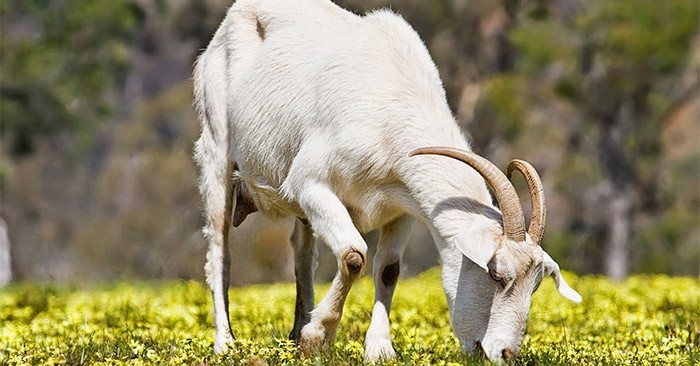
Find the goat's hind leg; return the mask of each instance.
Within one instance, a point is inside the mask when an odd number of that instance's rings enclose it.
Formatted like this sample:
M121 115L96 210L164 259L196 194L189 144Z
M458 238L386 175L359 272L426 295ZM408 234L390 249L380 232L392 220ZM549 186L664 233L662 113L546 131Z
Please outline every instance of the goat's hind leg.
M230 265L230 255L228 249L228 238L233 200L232 164L223 153L215 149L207 150L207 147L212 147L211 141L206 140L208 136L204 135L197 142L195 156L200 167L200 178L199 187L203 202L204 218L205 222L202 232L208 243L207 258L205 266L206 279L212 293L216 331L214 350L217 354L225 351L228 346L232 345L234 338L231 331L228 309L228 296Z
M207 254L207 261L205 267L207 282L211 291L214 305L214 317L216 332L214 348L215 353L219 354L224 352L228 347L232 346L234 339L231 329L228 310L229 302L228 296L230 269L230 257L226 238L228 229L221 234L216 234L219 238L209 240L209 244Z
M294 250L295 275L296 279L296 294L295 315L293 328L289 335L289 339L299 342L302 328L310 322L310 313L314 305L314 295L313 280L317 253L313 233L309 224L304 222L300 219L296 219L293 233L290 240Z

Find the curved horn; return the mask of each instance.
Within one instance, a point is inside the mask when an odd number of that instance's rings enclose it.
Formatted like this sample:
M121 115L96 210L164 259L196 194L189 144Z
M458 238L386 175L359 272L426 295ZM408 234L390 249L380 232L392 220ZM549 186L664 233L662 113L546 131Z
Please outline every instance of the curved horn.
M540 245L544 235L546 220L546 208L543 185L538 173L531 164L523 160L517 159L513 159L508 166L506 175L510 180L514 171L518 171L522 174L526 181L529 189L532 207L532 214L531 221L528 232L536 244Z
M408 155L411 156L422 154L429 154L447 156L463 162L475 169L486 181L492 189L503 215L504 232L509 239L518 242L525 240L525 223L523 211L517 192L508 179L496 166L486 159L472 152L464 150L448 147L426 147L413 150Z

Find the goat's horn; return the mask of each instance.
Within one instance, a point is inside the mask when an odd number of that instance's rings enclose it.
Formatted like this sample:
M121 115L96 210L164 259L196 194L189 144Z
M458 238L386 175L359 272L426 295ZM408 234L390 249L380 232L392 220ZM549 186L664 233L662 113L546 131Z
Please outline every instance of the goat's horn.
M503 215L504 232L509 239L515 241L520 242L525 240L525 223L523 211L519 198L515 189L506 176L496 166L486 159L472 152L449 147L427 147L414 150L409 153L409 157L420 154L429 154L440 155L450 157L463 162L475 169L486 181L492 189Z
M517 170L522 174L526 181L529 189L532 207L532 216L528 232L535 243L540 245L544 235L546 220L546 208L543 184L535 168L529 163L523 160L517 159L513 159L508 166L506 176L512 180L512 173Z

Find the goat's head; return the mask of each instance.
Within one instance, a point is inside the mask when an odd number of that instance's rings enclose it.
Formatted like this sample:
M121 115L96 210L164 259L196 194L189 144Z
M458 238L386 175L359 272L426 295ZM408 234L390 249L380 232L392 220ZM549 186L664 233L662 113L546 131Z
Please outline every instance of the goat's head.
M544 233L546 213L542 182L534 168L527 162L515 159L508 165L507 177L489 161L473 153L453 148L431 147L414 150L410 155L425 154L443 155L465 162L481 174L493 191L502 213L503 225L494 230L493 225L469 231L470 238L463 240L456 237L452 244L464 255L451 271L451 275L459 277L451 279L454 295L450 310L453 329L463 348L470 352L482 352L490 359L499 361L512 358L517 354L524 333L532 295L539 286L544 276L550 276L555 280L556 288L562 296L577 303L581 301L581 296L567 285L561 274L558 265L540 246ZM520 171L527 181L532 202L532 220L527 231L522 207L515 189L508 179L514 171Z

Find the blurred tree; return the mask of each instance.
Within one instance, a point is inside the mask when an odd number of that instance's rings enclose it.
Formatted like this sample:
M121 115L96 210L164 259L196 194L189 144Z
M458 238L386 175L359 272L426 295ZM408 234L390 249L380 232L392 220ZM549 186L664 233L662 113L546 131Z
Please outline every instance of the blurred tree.
M11 249L11 243L7 232L7 228L4 220L0 216L0 287L1 287L9 283L12 278Z
M71 143L80 142L80 138L90 136L85 128L104 118L114 101L115 84L122 80L129 64L128 40L140 19L140 9L129 0L116 0L107 2L86 0L47 1L42 0L0 0L2 32L0 38L0 65L2 78L0 82L0 115L2 136L9 153L16 157L24 156L34 151L37 138L63 131L76 132L79 138Z
M510 136L517 135L519 123L526 110L542 102L542 95L533 95L533 90L546 84L555 99L572 104L579 114L576 125L569 127L570 148L575 154L593 161L579 165L597 183L593 186L573 188L571 196L597 218L582 218L584 225L598 226L603 235L599 243L603 243L602 260L604 273L617 279L625 278L630 270L630 245L633 241L634 221L642 211L661 216L666 208L660 200L659 173L662 121L664 113L684 99L685 93L674 93L679 76L688 66L688 50L693 36L697 34L698 3L691 0L671 0L660 2L652 0L612 1L588 1L569 25L564 18L551 14L566 1L542 1L534 3L510 37L519 51L516 71L489 81L488 101L495 107ZM544 103L557 103L551 100Z

